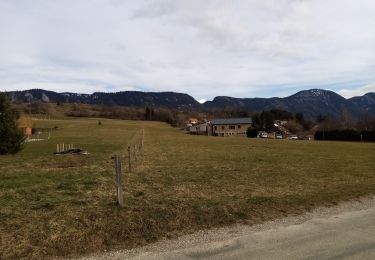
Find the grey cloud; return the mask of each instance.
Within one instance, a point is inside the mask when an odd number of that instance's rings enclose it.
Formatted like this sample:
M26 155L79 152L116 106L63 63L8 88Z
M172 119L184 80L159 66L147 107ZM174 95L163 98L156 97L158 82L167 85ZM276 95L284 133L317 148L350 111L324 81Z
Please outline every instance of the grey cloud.
M160 0L162 1L152 2L147 4L137 9L132 13L130 17L134 19L143 18L159 18L163 16L169 15L173 13L177 10L178 10L178 2L176 1L170 1Z
M255 0L211 1L186 0L138 1L97 0L92 1L0 1L0 36L4 36L0 44L0 90L4 88L20 89L34 86L52 88L56 90L77 89L87 93L100 90L124 90L137 89L157 91L175 91L186 92L198 98L209 99L216 95L250 96L260 94L276 95L308 87L336 86L337 90L358 88L375 82L374 70L375 60L375 21L373 17L375 2L371 0L350 1L346 0L326 0L307 1L287 0L259 1ZM23 3L29 5L25 10Z

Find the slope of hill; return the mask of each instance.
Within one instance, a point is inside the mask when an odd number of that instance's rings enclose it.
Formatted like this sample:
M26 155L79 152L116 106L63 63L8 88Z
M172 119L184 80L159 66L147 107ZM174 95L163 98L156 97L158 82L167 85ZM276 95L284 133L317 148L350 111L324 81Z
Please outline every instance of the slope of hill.
M362 112L365 112L369 114L375 115L375 93L368 93L362 96L359 96L348 99L348 101L352 109L356 109Z
M245 98L217 97L212 101L208 101L203 105L208 108L229 107L236 107L251 111L257 111L268 110L272 108L276 108L288 111L294 113L303 113L306 118L315 118L319 115L325 115L330 117L339 118L341 113L344 109L348 110L354 118L358 118L362 113L375 113L375 93L368 93L363 96L346 99L332 91L317 89L312 89L310 90L301 91L293 95L283 98Z
M38 89L31 89L31 90L8 92L8 94L14 102L37 102L35 101L62 103L75 103L98 104L109 105L128 106L143 107L147 106L154 107L161 107L186 110L195 110L201 107L200 103L190 96L184 93L166 92L149 92L129 91L110 93L96 92L92 94L81 94L65 92L66 93L59 93Z
M75 103L112 105L140 107L161 107L189 111L201 111L213 109L232 108L237 108L252 112L257 112L274 108L285 110L294 113L303 113L306 119L313 119L320 115L338 118L344 109L348 111L352 115L353 119L357 119L363 114L375 114L375 93L368 93L362 96L346 99L332 91L316 89L305 90L284 98L272 97L274 98L236 98L224 96L219 96L210 101L201 104L188 94L171 92L149 92L129 91L110 93L97 92L92 94L60 93L38 89L32 89L30 90L7 92L14 102L33 102L37 101L46 102Z

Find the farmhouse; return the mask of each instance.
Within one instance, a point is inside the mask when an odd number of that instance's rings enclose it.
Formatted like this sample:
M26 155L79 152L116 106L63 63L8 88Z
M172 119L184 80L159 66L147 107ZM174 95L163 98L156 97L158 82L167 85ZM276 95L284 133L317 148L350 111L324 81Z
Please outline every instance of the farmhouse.
M221 136L245 135L246 135L247 128L248 128L252 126L252 119L250 118L229 118L227 119L215 119L211 121L210 122L210 135Z

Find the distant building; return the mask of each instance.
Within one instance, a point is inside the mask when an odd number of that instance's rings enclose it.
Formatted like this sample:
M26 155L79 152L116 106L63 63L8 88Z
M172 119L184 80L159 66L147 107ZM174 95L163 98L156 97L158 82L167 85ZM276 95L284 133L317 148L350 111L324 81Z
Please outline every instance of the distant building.
M205 123L197 125L193 126L190 126L189 131L190 134L199 135L208 135L209 127L208 123Z
M290 131L286 128L286 126L288 123L288 121L282 120L275 120L273 125L272 129L269 129L272 131L288 135L289 133L290 135Z
M198 121L200 121L196 118L190 118L188 124L194 125L198 124Z
M210 128L208 133L209 135L222 136L228 136L241 135L245 136L246 134L247 129L252 126L252 119L250 118L229 118L225 119L215 119L211 121L210 122Z
M32 124L33 126L32 120L26 117L21 117L18 121L18 127L22 129L23 133L26 137L28 137L32 135Z
M286 120L275 120L274 123L276 126L283 126L287 125L288 121Z

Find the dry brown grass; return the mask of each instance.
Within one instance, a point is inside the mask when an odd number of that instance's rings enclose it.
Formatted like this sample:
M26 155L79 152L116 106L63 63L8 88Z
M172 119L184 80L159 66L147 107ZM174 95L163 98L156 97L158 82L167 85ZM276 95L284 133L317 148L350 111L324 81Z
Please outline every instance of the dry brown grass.
M103 124L99 127L96 119L75 119L56 121L37 121L39 125L59 126L50 141L29 144L24 151L15 156L0 157L0 223L0 258L47 258L53 256L67 256L117 248L129 248L145 244L164 237L172 237L204 228L208 228L240 222L252 224L292 214L298 214L318 206L328 206L342 201L373 194L375 190L375 144L364 143L320 142L191 136L161 123L152 123L110 120L101 120ZM145 148L134 173L124 173L124 208L116 207L112 156L114 152L123 153L141 127L145 127ZM91 156L52 156L56 142L63 142L75 144L89 150Z

